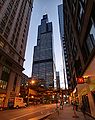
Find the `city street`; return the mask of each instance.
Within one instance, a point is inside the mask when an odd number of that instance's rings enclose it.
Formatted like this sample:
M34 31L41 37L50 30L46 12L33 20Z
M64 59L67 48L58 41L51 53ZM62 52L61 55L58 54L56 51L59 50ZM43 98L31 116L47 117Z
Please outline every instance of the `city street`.
M52 104L48 105L44 105L32 106L24 108L11 110L0 111L0 120L28 120L36 117L37 119L37 115L39 118L40 116L44 116L45 114L49 114L50 113L55 109L56 105L55 104Z
M95 120L95 0L0 0L0 120L77 120Z

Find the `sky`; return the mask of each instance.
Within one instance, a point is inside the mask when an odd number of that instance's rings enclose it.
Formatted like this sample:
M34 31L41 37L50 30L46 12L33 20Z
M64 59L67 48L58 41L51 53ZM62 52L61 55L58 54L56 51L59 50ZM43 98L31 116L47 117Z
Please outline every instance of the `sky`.
M61 43L59 29L58 11L58 5L62 4L62 1L60 0L34 0L32 12L31 17L30 25L28 35L26 50L25 57L24 67L25 69L23 72L27 75L29 76L27 77L31 77L32 71L33 54L34 50L34 46L38 45L37 44L37 40L38 26L39 25L41 24L41 19L42 19L44 14L48 14L48 18L49 22L52 22L53 26L53 33L54 47L55 61L56 67L56 71L59 71L60 73L60 78L61 88L64 88L64 82L63 67L62 56Z

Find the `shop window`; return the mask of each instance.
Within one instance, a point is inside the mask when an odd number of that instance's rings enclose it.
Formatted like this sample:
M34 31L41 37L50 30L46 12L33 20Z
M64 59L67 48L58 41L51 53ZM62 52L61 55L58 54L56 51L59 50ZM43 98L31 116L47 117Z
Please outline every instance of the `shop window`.
M5 89L7 87L7 83L8 83L10 73L10 69L5 66L3 66L3 69L1 77L2 85L1 84L2 89Z
M89 104L88 95L86 94L87 95L83 95L82 98L82 102L85 108L85 111L89 113L91 113Z
M93 101L94 99L94 105L95 103L95 91L90 92L92 93Z
M0 80L0 88L2 89L6 89L7 87L7 82L2 80Z

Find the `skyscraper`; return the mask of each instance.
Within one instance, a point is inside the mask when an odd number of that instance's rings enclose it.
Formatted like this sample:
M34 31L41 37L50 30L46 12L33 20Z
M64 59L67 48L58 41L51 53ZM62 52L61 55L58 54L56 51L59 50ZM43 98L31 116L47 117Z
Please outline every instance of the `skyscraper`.
M67 54L66 43L64 39L64 17L63 8L63 4L62 4L58 6L58 13L59 21L60 35L61 43L62 51L63 65L63 71L64 73L63 72L64 76L65 89L66 87L66 81L68 85L69 90L70 89L73 87L71 87L71 83L70 79L71 81L70 77L70 73L69 69L67 56L69 56Z
M53 46L53 35L52 26L52 22L48 22L48 18L47 14L45 15L43 15L43 19L41 19L41 25L38 26L38 31L37 42L37 46L34 47L33 63L32 72L32 77L36 77L38 81L38 85L40 86L44 86L44 88L54 87L54 78L55 66L54 61Z
M20 81L22 77L22 71L24 70L23 65L24 61L25 49L26 49L27 37L29 26L30 18L32 9L33 1L31 0L0 0L0 101L3 101L5 107L7 107L7 106L9 99L19 95L20 83Z

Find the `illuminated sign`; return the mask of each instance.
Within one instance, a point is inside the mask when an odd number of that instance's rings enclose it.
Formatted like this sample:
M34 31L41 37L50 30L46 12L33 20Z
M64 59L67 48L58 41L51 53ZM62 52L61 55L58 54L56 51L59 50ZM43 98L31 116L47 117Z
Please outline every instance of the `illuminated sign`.
M77 80L78 85L79 84L83 84L84 82L84 78L82 77L78 77Z

